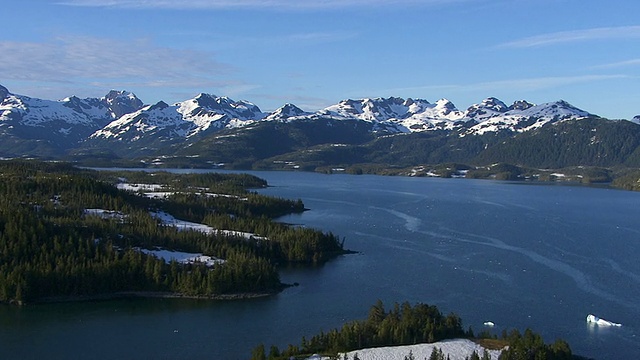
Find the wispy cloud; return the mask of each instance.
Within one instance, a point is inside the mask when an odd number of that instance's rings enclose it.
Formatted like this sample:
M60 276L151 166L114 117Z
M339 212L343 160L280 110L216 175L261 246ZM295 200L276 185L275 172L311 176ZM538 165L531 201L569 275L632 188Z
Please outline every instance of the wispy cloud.
M214 82L213 77L229 71L232 67L215 61L212 54L198 51L182 50L156 46L148 41L143 39L125 42L93 37L60 37L48 42L36 43L0 41L0 78L22 81L87 84L88 83L123 83L149 87L180 86L211 86Z
M305 42L315 43L322 42L331 42L349 40L357 37L359 33L351 32L339 32L336 31L332 32L322 32L302 33L292 34L275 41L284 41Z
M633 59L629 60L611 63L606 64L598 65L591 67L591 69L608 69L625 67L634 66L640 66L640 59Z
M621 27L605 27L579 30L567 31L551 33L528 37L498 45L499 48L521 48L538 47L566 43L586 41L597 40L630 39L635 39L640 38L640 26L623 26Z
M583 75L583 76L549 77L515 79L464 84L429 85L406 88L388 89L381 93L386 93L429 92L437 91L440 92L475 92L482 93L505 90L514 91L533 91L577 84L627 78L625 75Z
M517 79L498 81L485 82L464 86L465 90L467 87L471 90L491 90L508 89L526 91L542 90L545 89L571 85L617 79L626 78L624 75L584 75L580 76L548 77Z
M216 38L216 44L219 46L227 44L227 46L242 47L249 46L253 47L268 46L286 46L293 45L297 46L304 45L311 45L344 41L351 40L357 38L360 34L356 32L344 31L328 31L326 32L306 32L286 34L268 34L264 35L258 34L251 36L226 36L222 38Z
M318 0L314 1L294 0L178 0L180 1L172 0L62 0L57 4L75 6L101 7L140 8L175 9L224 9L253 8L276 9L310 10L315 9L325 9L366 6L409 5L407 4L420 5L435 5L464 2L477 1L479 0Z
M282 104L287 103L292 103L306 111L317 111L333 104L335 104L335 99L331 99L319 97L300 95L304 93L304 88L301 92L296 94L292 93L280 95L276 95L269 93L259 93L251 94L258 99L264 99L272 103ZM268 111L273 111L277 109L273 108L271 109L262 109Z

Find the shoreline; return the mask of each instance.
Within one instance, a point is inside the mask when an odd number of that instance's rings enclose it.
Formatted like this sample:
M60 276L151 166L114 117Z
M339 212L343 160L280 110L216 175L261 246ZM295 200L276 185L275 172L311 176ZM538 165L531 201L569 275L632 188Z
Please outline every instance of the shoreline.
M592 187L628 191L639 191L635 190L613 185L614 177L606 181L583 182L583 175L573 174L562 176L557 176L548 179L530 178L501 179L496 177L496 174L480 177L467 177L463 176L455 177L419 175L412 175L402 171L409 171L409 169L382 168L383 170L357 174L351 173L344 171L339 172L318 170L301 170L274 168L257 169L249 168L226 168L220 167L214 168L203 166L175 167L167 166L151 166L141 167L137 164L129 166L121 166L108 167L102 166L97 167L81 164L77 162L69 162L78 167L99 171L110 171L114 169L125 171L165 171L191 169L192 170L225 171L232 173L247 173L252 172L256 173L268 171L279 172L295 172L312 173L328 175L350 175L359 176L363 175L382 176L418 177L425 178L456 179L484 180L519 183L537 185L557 185L580 186ZM549 172L565 172L569 168L549 169L540 169ZM267 185L266 188L272 187L272 185ZM310 209L304 209L305 212ZM603 168L610 170L610 168Z
M79 295L57 296L47 297L26 302L22 301L12 300L4 304L21 306L36 305L59 303L86 302L136 298L143 299L150 299L154 298L163 299L183 299L202 300L225 301L243 300L263 298L275 295L287 288L296 285L287 284L283 284L281 288L268 292L258 292L223 294L201 295L188 295L180 293L145 291L124 291L106 294L86 295Z

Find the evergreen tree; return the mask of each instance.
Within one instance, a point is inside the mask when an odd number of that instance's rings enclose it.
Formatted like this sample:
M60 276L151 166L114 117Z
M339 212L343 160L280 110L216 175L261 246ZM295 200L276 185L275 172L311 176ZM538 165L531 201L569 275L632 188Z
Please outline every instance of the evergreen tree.
M265 348L263 344L259 344L252 352L252 355L251 360L266 360Z

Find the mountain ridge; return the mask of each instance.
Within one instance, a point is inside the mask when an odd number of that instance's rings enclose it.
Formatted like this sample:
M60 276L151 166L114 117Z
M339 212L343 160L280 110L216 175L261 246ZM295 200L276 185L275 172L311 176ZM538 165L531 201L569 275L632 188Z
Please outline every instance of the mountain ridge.
M189 137L210 127L219 128L244 126L256 121L289 120L325 117L337 119L354 119L387 124L387 129L396 128L403 132L425 131L437 129L451 129L457 124L475 122L475 125L489 121L494 124L497 118L506 117L510 125L531 117L541 117L548 121L595 116L590 113L575 107L563 100L536 105L521 99L508 106L497 98L489 97L476 104L471 105L465 110L460 110L449 100L441 99L433 103L423 99L403 98L397 97L381 98L347 99L314 112L307 112L289 102L271 113L264 113L254 104L244 100L236 101L227 97L201 93L197 97L170 105L175 107L170 117L165 114L159 115L165 119L176 117L174 121L185 120L195 124ZM102 120L110 119L110 123L102 127L112 128L123 124L122 117L133 113L151 105L144 105L133 93L111 90L105 97L80 99L74 96L58 101L36 99L21 95L15 95L0 85L0 95L4 111L11 111L10 104L5 104L7 97L13 97L25 103L25 99L42 102L38 108L52 107L56 104L63 104L79 114ZM92 113L93 108L109 110L106 114ZM45 120L41 119L27 124L36 125ZM163 106L164 102L160 101L154 105ZM484 132L493 130L483 126ZM155 119L148 117L143 117L151 121ZM122 99L131 99L128 103ZM549 109L561 109L554 112Z
M232 163L241 168L251 167L270 168L269 161L277 163L291 163L302 160L308 169L333 164L352 164L356 161L407 165L412 162L474 162L479 159L485 162L500 158L499 143L507 141L510 153L516 151L519 143L525 144L529 152L539 143L523 136L519 141L517 135L531 133L534 138L544 136L550 139L548 133L534 131L565 123L578 124L586 119L594 119L614 123L578 108L562 100L537 105L524 100L518 100L509 105L494 97L489 97L461 111L448 99L440 99L433 103L423 99L394 97L382 98L347 99L314 112L306 112L290 102L271 112L264 112L256 105L245 100L236 101L228 97L201 93L190 99L172 104L163 101L145 105L131 92L111 90L104 97L83 99L73 96L57 101L36 99L14 94L0 85L0 157L38 156L56 159L84 159L91 162L97 158L130 160L137 159L155 164L166 163L160 159L181 158L189 166L203 166L207 164ZM598 153L617 147L607 145L614 141L616 131L636 132L640 119L639 115L628 125L603 128L597 120L589 131L607 130L606 145ZM562 141L587 142L584 146L599 145L599 137L594 135L566 137ZM586 131L585 126L569 125L565 131ZM637 140L629 138L626 149L634 147ZM637 162L614 157L629 164ZM562 143L555 151L564 151ZM510 157L521 162L521 157ZM599 163L592 159L584 162Z

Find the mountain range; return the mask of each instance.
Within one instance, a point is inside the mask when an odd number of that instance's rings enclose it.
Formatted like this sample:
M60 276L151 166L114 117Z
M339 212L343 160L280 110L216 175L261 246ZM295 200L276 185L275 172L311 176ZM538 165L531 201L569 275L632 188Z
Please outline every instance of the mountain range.
M578 124L586 119L613 124L630 123L632 133L640 129L640 115L629 121L606 120L561 100L537 105L521 100L509 105L492 96L461 111L450 101L444 98L431 104L428 100L395 97L345 100L315 112L307 112L292 104L286 104L272 112L264 112L253 103L202 93L191 99L170 105L162 101L146 105L131 92L111 90L104 97L83 99L73 96L58 101L38 99L12 93L0 85L0 157L19 157L32 156L58 159L101 158L136 160L158 163L167 158L200 159L199 166L214 163L234 163L242 167L264 166L268 163L292 162L287 157L320 165L386 161L408 165L411 159L423 161L458 161L475 162L485 154L516 139L528 139L564 123ZM378 148L388 143L397 148L387 150ZM407 151L393 156L403 145ZM416 151L420 152L427 156L417 156Z

